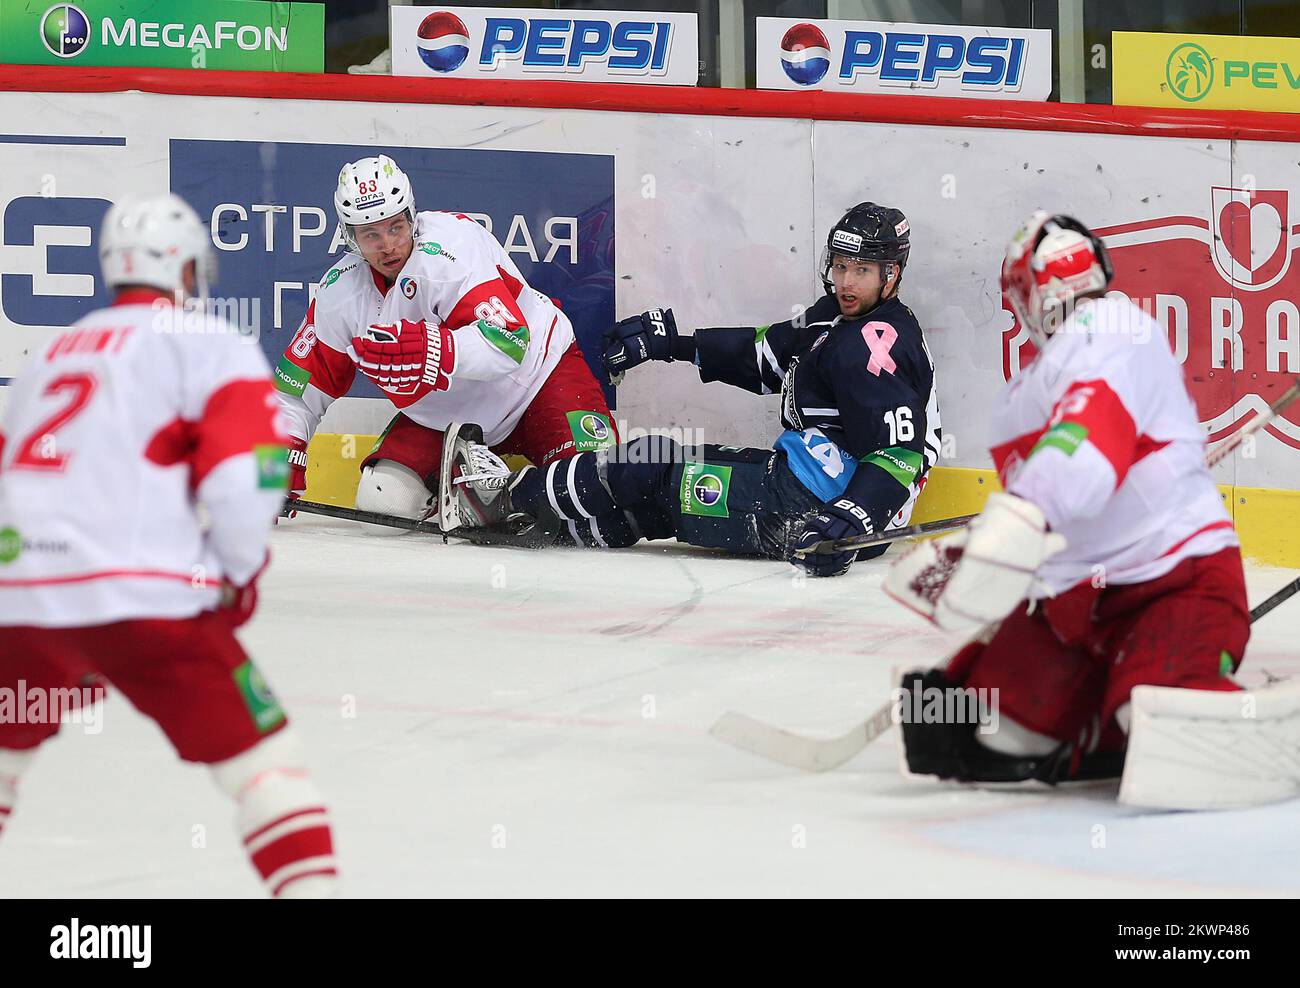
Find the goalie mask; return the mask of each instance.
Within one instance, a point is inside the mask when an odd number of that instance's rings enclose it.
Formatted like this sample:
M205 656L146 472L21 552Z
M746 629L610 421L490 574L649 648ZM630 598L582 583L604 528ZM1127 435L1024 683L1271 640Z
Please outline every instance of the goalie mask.
M1103 294L1113 279L1113 271L1107 251L1100 239L1076 219L1065 215L1051 215L1041 211L1030 217L1009 244L1002 268L1001 285L1004 296L1020 322L1028 331L1036 347L1041 349L1080 299Z
M364 158L345 165L340 172L334 198L336 212L343 227L348 248L353 251L359 250L353 228L405 214L411 222L413 238L416 213L413 191L409 178L388 155Z

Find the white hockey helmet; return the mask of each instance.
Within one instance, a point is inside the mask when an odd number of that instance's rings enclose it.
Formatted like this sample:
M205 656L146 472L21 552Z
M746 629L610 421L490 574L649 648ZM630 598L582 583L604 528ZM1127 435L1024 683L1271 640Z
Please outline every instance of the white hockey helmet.
M350 249L357 250L354 227L390 218L405 213L411 222L413 237L416 213L413 190L408 177L388 155L380 155L364 158L344 165L340 172L334 199L336 211Z
M122 285L142 285L168 292L181 292L185 290L183 273L188 262L195 261L195 297L206 298L209 287L216 277L216 260L208 233L194 210L179 195L169 194L126 200L114 204L105 215L99 242L99 255L105 282L112 289Z
M1036 345L1041 348L1061 321L1071 313L1073 304L1079 299L1103 294L1113 279L1113 270L1106 248L1099 237L1073 217L1037 211L1027 220L1009 244L1002 268L1001 285L1004 296Z

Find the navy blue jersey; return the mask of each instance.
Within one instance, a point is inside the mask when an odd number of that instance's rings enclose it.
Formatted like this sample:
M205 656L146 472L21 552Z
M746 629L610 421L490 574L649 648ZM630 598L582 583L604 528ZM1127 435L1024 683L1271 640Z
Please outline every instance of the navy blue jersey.
M705 328L695 334L697 362L703 382L721 381L761 394L781 392L783 433L775 445L786 452L790 467L807 488L826 502L846 495L870 512L876 531L906 524L927 472L939 457L941 434L933 365L916 317L901 301L893 297L862 317L845 319L833 296L824 296L794 320L753 328Z

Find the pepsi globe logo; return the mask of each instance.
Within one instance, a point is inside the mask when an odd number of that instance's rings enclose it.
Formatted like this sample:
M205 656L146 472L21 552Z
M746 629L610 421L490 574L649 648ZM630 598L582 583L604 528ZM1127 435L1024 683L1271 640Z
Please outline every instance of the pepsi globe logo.
M601 418L595 415L589 414L582 417L580 424L583 431L592 438L598 440L605 440L609 435L609 427Z
M830 48L825 34L815 24L801 23L790 27L781 40L781 62L785 73L796 84L808 86L816 85L823 79L830 67Z
M41 21L41 36L46 49L59 58L71 58L77 56L88 47L90 39L90 26L88 18L79 8L71 4L58 4L47 10Z
M469 40L468 31L463 21L453 13L440 11L428 15L421 23L417 31L417 47L421 59L431 70L441 73L451 72L459 68L465 61L469 53Z
M695 498L702 504L706 506L713 506L718 502L722 494L722 482L714 475L704 475L695 483L693 490Z

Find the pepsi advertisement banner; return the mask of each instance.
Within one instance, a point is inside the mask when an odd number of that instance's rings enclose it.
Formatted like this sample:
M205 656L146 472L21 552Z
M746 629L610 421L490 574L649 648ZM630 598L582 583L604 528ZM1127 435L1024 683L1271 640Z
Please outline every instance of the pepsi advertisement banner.
M417 209L464 212L486 226L502 243L531 286L558 300L573 324L579 342L591 362L601 335L614 321L614 158L607 155L466 149L440 149L250 141L172 140L170 144L171 189L191 203L210 228L220 267L213 301L228 319L257 333L270 362L275 363L299 326L321 279L346 248L332 202L339 169L345 162L380 153L391 155L412 179ZM369 381L358 375L352 394L381 397Z
M601 11L540 11L536 9L394 6L390 8L391 45L394 75L525 80L561 80L695 86L698 79L698 38L696 13Z
M757 86L766 89L918 95L1035 101L1046 101L1051 93L1052 43L1050 30L946 26L921 24L834 20L801 21L795 18L756 18Z

